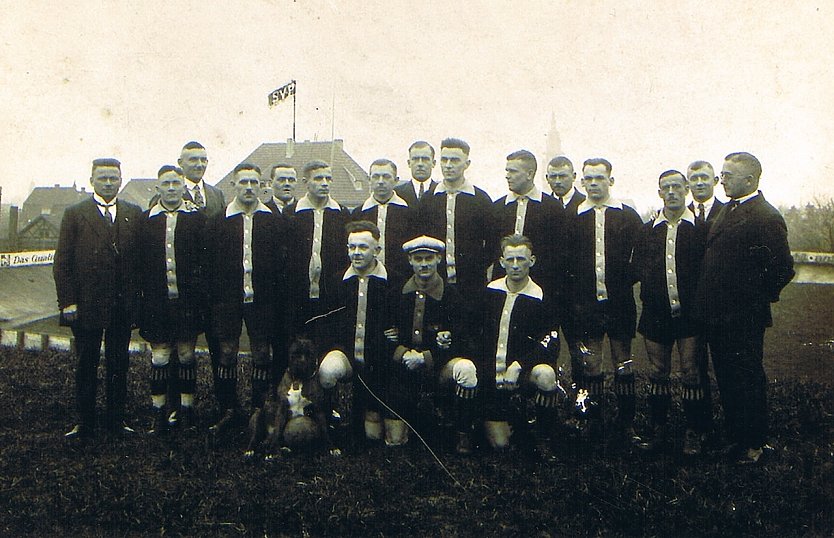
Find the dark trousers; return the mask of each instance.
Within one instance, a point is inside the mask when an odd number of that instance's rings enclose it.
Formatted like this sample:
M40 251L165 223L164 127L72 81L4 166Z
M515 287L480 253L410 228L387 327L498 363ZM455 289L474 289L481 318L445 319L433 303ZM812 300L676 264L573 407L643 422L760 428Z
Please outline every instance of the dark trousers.
M765 328L761 327L712 327L707 332L707 339L711 353L729 438L743 448L757 448L766 442L768 433L767 380L763 365L763 344Z
M127 389L127 373L129 365L128 347L131 335L131 328L114 319L106 329L83 329L73 326L72 329L75 340L75 352L78 359L78 366L76 372L76 403L81 422L90 428L95 424L95 416L97 381L97 370L100 358L101 343L103 338L105 350L107 419L113 425L124 419Z

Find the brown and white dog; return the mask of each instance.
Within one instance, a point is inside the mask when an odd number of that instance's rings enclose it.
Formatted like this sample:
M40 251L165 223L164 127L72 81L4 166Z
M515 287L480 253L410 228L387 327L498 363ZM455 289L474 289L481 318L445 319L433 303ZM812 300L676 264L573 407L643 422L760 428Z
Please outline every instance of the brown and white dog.
M340 455L340 450L334 447L329 437L327 428L325 392L321 385L318 374L318 355L312 341L305 338L296 338L290 346L288 368L278 386L276 395L268 399L263 408L255 411L249 421L250 439L243 457L252 458L262 442L265 446L266 458L271 459L281 450L327 448L332 455Z

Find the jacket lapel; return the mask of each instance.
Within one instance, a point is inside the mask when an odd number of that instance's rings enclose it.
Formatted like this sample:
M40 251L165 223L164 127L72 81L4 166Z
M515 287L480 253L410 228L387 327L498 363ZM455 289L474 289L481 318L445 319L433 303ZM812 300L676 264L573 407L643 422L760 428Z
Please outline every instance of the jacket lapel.
M109 234L104 218L100 212L94 200L91 197L84 205L82 213L82 217L87 220L91 228L98 234L108 243L110 243Z

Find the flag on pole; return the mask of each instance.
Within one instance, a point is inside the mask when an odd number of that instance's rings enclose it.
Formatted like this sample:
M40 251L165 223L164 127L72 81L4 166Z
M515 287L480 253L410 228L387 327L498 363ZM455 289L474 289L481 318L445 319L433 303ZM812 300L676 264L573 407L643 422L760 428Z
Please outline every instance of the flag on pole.
M285 85L275 90L269 94L268 99L269 107L273 107L290 96L295 95L296 89L296 81L294 79Z

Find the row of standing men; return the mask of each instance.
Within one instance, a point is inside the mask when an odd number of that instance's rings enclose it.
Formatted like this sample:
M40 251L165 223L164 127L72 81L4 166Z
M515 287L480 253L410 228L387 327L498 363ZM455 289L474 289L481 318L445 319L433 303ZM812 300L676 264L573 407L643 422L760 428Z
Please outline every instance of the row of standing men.
M782 219L757 190L761 168L753 155L729 154L721 176L728 198L742 203L725 208L711 195L718 180L709 162L696 161L683 172L665 171L657 185L665 209L645 226L635 211L611 196L612 168L606 159L587 159L580 178L588 199L574 188L574 166L565 156L551 159L545 176L553 192L544 194L535 186L536 158L524 149L507 156L508 194L495 202L468 180L469 146L462 140L445 139L440 150L441 183L431 180L436 150L425 141L408 148L412 180L398 184L396 164L380 158L370 166L371 196L351 214L330 196L331 170L327 163L312 160L301 172L304 194L296 200L297 171L279 162L267 174L247 163L234 169L235 197L227 206L220 191L202 182L208 157L199 143L185 144L178 165L160 168L157 199L146 213L116 199L121 178L117 160L95 160L92 174L93 198L66 211L55 261L56 286L63 320L73 327L78 356L77 393L81 422L70 432L73 436L91 433L94 425L95 370L103 332L108 370L108 427L123 431L127 341L138 312L141 333L152 345L151 397L162 418L170 385L181 394L177 420L193 424L194 341L204 329L212 358L219 430L234 420L238 405L236 391L238 341L245 322L252 352L252 406L259 409L286 367L289 338L307 334L324 350L340 349L349 369L357 369L407 417L412 370L439 372L454 388L458 451L469 452L475 420L484 419L486 436L494 448L508 445L514 419L511 401L519 388L529 387L541 424L553 424L559 386L554 366L560 340L569 345L573 380L594 404L604 391L603 338L608 335L618 411L615 422L617 437L650 449L662 443L671 399L671 351L676 343L682 360L683 403L687 418L684 451L696 454L712 423L706 347L709 342L727 421L739 460L757 460L766 442L767 422L761 342L772 303L793 273ZM638 436L633 429L636 395L630 348L637 324L633 285L640 280L643 311L639 326L649 357L651 430ZM371 265L360 267L367 256L348 238L347 222L370 221L374 230L353 230L377 243ZM413 258L418 254L436 255L441 290L428 291ZM366 400L366 429L376 430L386 412ZM602 424L601 406L591 405L591 424ZM389 444L402 443L402 428L392 427ZM410 252L402 246L418 236L421 249ZM438 319L425 320L436 299ZM345 244L351 265L346 272ZM685 205L690 190L694 204Z

